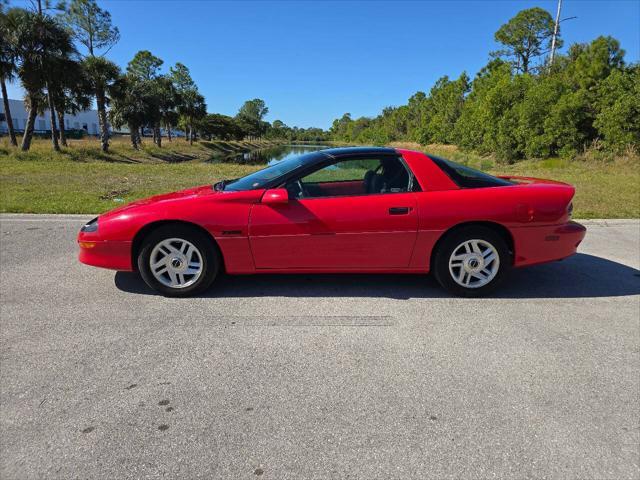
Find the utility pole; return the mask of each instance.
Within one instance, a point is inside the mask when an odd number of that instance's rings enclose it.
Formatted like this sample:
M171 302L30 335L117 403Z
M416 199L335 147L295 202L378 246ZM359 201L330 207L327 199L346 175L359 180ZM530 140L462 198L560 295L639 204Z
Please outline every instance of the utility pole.
M558 34L560 19L562 0L558 0L557 11L555 21L554 32L552 38L551 50L550 55L549 64L549 68L551 68L553 63L556 46L556 41Z

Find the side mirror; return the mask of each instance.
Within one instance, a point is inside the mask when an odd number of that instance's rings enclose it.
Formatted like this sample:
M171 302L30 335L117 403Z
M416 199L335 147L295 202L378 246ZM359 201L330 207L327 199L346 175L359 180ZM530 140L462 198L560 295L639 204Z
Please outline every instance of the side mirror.
M284 204L288 203L289 199L289 195L287 190L283 188L279 188L275 189L270 189L265 192L261 200L263 204L271 205Z

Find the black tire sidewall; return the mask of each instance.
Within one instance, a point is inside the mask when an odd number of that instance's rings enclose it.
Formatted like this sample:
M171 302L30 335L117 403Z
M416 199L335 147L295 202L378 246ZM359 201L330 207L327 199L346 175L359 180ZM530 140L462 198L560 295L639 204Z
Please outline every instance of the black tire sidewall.
M507 244L500 234L489 228L481 226L470 226L461 228L446 235L438 247L433 258L433 274L442 287L457 296L470 297L478 297L491 294L504 278L511 266L511 257ZM449 270L449 259L454 250L463 242L472 239L479 239L487 241L494 246L499 256L500 266L497 274L488 284L478 288L466 288L460 285L453 279Z
M138 270L146 284L166 297L181 297L190 296L201 292L208 288L217 276L220 269L220 256L216 246L205 234L190 226L176 225L166 225L158 228L150 233L144 240L137 259ZM180 289L168 287L157 280L151 272L149 259L153 248L160 242L169 238L180 238L192 243L199 251L203 261L203 272L194 284Z

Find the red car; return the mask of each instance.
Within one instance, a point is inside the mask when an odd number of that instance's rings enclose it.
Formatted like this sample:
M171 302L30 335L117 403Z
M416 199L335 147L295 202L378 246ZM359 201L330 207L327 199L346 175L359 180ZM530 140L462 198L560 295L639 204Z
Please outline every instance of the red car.
M496 177L444 159L414 151L367 147L326 149L285 160L244 177L140 200L103 214L82 227L78 237L81 263L124 271L138 271L148 285L166 296L186 296L206 290L222 271L231 274L284 273L427 273L432 271L440 284L455 295L476 296L490 292L511 268L563 259L575 253L587 230L581 225L570 220L574 187L559 182L521 177Z

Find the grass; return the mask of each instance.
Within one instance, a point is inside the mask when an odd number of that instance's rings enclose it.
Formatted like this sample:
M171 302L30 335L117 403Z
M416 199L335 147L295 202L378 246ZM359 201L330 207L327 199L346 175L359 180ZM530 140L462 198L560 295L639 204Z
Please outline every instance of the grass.
M150 139L139 152L131 148L127 139L114 139L110 153L105 155L100 150L97 140L72 141L69 147L58 153L52 152L49 140L36 139L31 151L24 153L10 147L6 139L0 141L0 212L33 213L99 213L136 199L156 194L204 184L211 184L223 178L233 178L245 175L261 167L228 163L204 163L209 159L251 149L272 145L264 142L198 142L191 146L183 140L164 141L162 149L152 146ZM637 155L628 155L607 161L591 159L562 160L558 159L519 162L512 165L498 165L490 158L462 152L452 146L432 145L404 144L392 145L429 152L490 172L556 179L575 185L577 190L574 202L575 218L640 218L640 162Z
M141 148L137 150L132 147L127 137L116 137L111 140L110 152L105 154L101 151L99 142L94 137L80 140L68 140L69 147L62 147L61 153L54 152L49 140L40 138L34 139L31 148L27 153L9 146L8 139L0 139L0 155L6 155L18 161L54 161L67 160L86 163L99 161L111 163L148 164L161 164L183 162L193 160L209 160L213 158L226 156L245 151L276 145L276 142L262 141L203 141L195 142L191 146L185 139L175 138L170 142L163 138L162 148L155 146L150 138L146 138Z
M114 139L110 153L106 155L102 153L96 140L85 140L73 142L61 153L52 152L50 142L38 138L29 152L20 152L8 145L6 141L0 144L0 212L33 213L99 213L133 200L156 194L215 182L221 179L243 176L259 168L255 166L227 163L205 163L204 161L223 155L268 145L264 143L234 142L199 142L191 146L183 140L165 143L166 147L157 148L148 140L140 151L136 151L123 139Z

